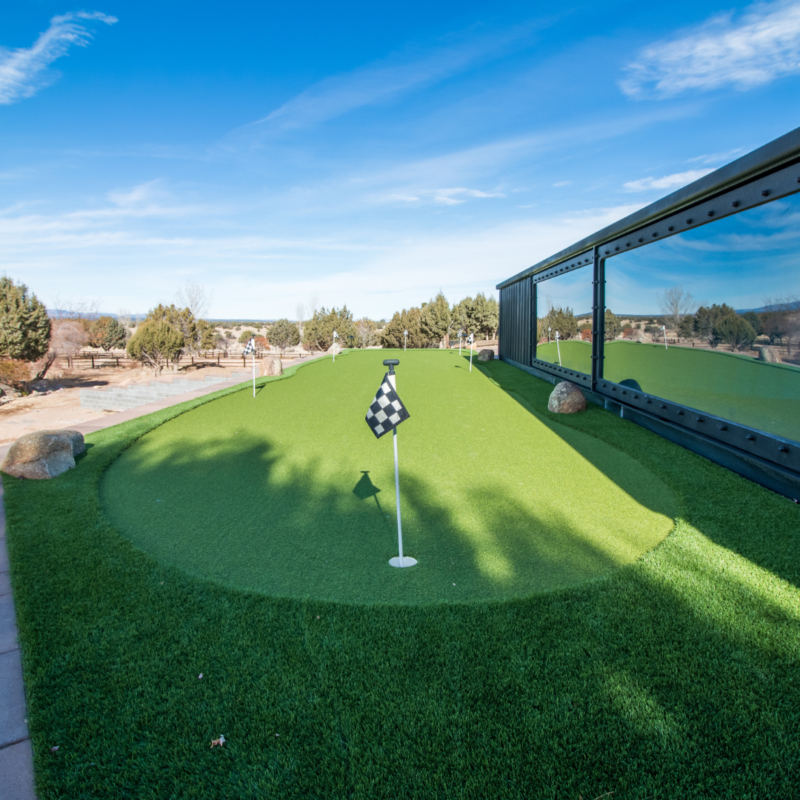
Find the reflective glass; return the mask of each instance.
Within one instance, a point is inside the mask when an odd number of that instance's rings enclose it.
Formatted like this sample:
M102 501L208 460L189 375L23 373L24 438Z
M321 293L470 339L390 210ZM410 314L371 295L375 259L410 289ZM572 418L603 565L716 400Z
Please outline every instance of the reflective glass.
M591 373L592 301L592 267L584 267L537 284L537 335L538 339L536 355L538 359L589 374Z
M606 259L606 306L613 314L606 336L604 376L612 381L635 380L645 392L752 427L800 441L800 194L791 196Z

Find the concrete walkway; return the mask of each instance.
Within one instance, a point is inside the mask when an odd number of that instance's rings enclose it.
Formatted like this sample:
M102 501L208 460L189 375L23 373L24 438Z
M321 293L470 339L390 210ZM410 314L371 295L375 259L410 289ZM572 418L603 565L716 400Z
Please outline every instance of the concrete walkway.
M5 516L2 501L2 484L0 481L0 797L4 800L36 800L33 767L33 752L28 730L20 647L18 642L5 533ZM74 426L81 433L88 434L245 382L238 377L222 383L216 383L188 393L171 397ZM0 462L4 458L11 444L0 447ZM307 358L298 363L304 363L311 359ZM289 361L284 368L293 364Z

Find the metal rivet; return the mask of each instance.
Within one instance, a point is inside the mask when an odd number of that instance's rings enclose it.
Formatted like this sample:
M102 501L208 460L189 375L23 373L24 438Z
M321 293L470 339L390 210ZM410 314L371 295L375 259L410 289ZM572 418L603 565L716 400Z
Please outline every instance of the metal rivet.
M660 407L661 409L665 409L668 407L664 404L661 404Z
M638 241L640 243L644 241L644 239L643 238L639 238Z
M651 399L647 399L646 402L647 404L651 404L652 402L652 400Z
M703 417L699 417L695 420L699 423L703 423L705 421Z
M674 226L669 226L667 230L671 232L674 231Z
M733 208L737 208L741 205L740 201L737 200L732 203Z
M652 235L653 237L657 237L658 233L659 232L653 232Z
M747 434L746 439L750 441L754 441L755 440L755 436L751 434Z
M678 415L682 415L684 414L683 410L680 410L680 408L677 412Z
M622 392L622 395L626 395L626 391L624 389Z
M686 220L686 224L691 224L693 223L693 219L690 218Z
M788 452L788 448L784 445L780 445L779 448L779 452Z
M707 212L707 216L709 217L713 217L714 216L714 212L715 211L711 210Z
M728 426L723 424L724 425L718 425L718 429L722 431L726 431L728 430Z
M607 255L611 252L608 250L606 250L605 253Z
M619 249L619 246L616 246L615 249L615 251L619 251L620 247Z
M771 194L770 190L763 190L761 193L762 196L767 197Z

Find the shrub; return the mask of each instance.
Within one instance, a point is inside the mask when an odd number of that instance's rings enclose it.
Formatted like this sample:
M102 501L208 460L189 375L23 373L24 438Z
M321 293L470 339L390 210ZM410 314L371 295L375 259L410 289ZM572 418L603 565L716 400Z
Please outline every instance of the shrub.
M136 332L128 343L127 351L130 356L136 360L151 367L158 376L169 361L178 357L184 345L184 337L180 332L168 323L163 321L147 320L139 326Z

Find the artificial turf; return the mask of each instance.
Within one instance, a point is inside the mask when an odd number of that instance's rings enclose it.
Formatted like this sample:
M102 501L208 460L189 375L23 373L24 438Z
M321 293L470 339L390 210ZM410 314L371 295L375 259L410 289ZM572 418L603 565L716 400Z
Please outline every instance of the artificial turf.
M748 356L724 351L619 341L605 345L604 377L616 383L633 377L645 392L660 397L758 429L800 442L800 417L797 413L797 404L800 397L800 369L793 365L762 362ZM537 357L552 363L558 363L557 347L561 348L562 366L591 374L591 344L578 341L537 345Z
M109 467L101 486L101 498L107 518L132 542L162 562L234 586L281 596L357 602L457 602L507 598L573 585L635 560L666 537L680 506L674 493L639 461L597 439L573 430L554 432L538 416L455 353L426 350L395 353L371 350L320 362L251 396L241 391L176 418L142 437ZM412 571L396 570L387 561L398 552L392 436L376 440L363 418L386 369L381 360L398 354L398 390L412 417L398 429L405 552L420 562Z
M477 367L509 396L531 408L557 436L579 431L629 455L670 488L682 505L674 532L640 560L580 586L512 601L417 605L352 604L280 598L232 589L163 565L122 537L103 514L98 489L105 470L138 437L206 398L94 434L76 469L48 482L4 478L8 539L40 798L494 797L507 798L794 798L800 777L800 510L797 505L599 408L557 420L545 410L551 386L501 363ZM221 748L208 745L222 733L228 742Z

